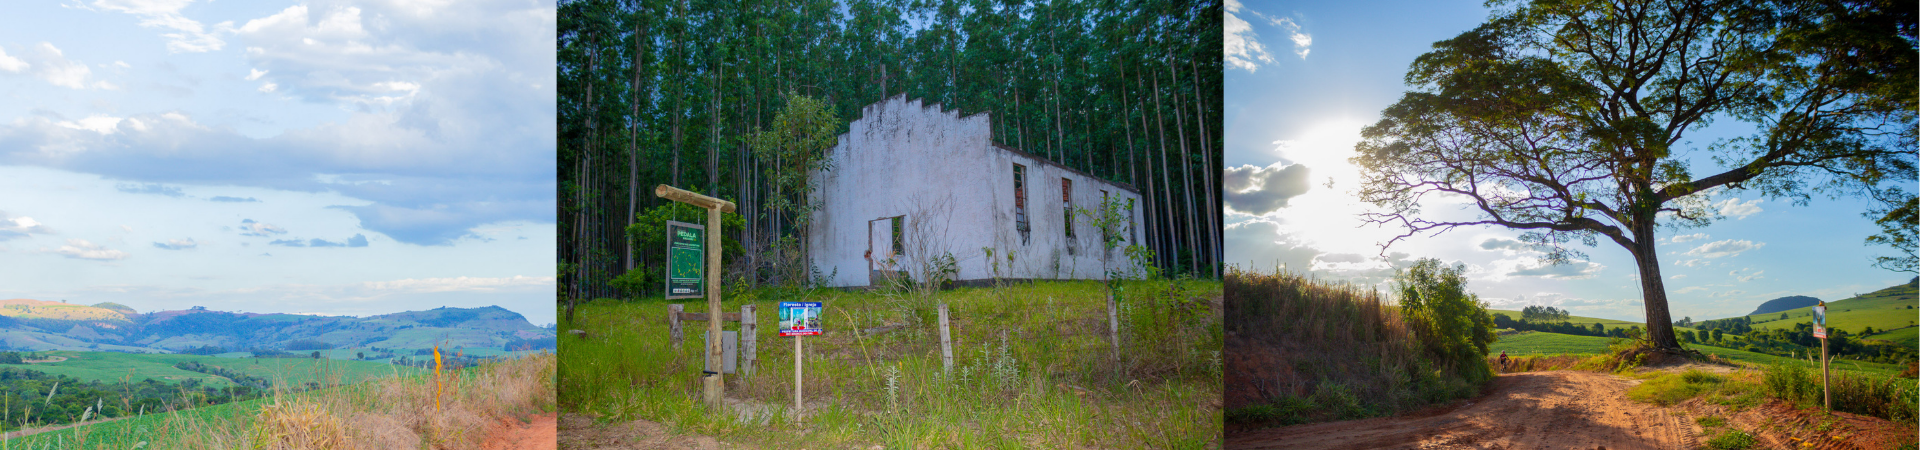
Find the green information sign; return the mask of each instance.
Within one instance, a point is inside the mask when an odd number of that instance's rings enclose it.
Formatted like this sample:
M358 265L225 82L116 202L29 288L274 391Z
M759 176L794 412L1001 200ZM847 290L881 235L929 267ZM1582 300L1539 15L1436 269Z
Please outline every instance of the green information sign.
M667 299L700 298L705 296L704 287L705 241L704 226L695 224L673 221L667 221L668 241Z

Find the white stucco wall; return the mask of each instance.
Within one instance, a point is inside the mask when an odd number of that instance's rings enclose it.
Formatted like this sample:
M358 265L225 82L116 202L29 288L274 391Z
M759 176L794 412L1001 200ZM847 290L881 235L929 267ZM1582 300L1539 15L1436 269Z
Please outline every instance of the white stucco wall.
M1098 230L1076 217L1077 252L1068 252L1059 179L1073 179L1075 206L1096 207L1103 189L1111 195L1134 199L1136 227L1143 207L1136 192L1014 150L993 145L988 114L964 117L901 95L866 107L831 151L831 169L813 175L819 207L813 215L808 239L813 267L833 276L833 286L863 286L872 284L867 258L870 220L906 215L907 255L901 258L901 268L917 272L919 257L951 252L957 261L960 281L994 278L982 248L990 246L1001 263L1000 277L1044 279L1099 279L1105 276ZM1026 167L1030 238L1023 244L1015 228L1013 169L1015 162ZM1110 257L1116 267L1126 259L1117 248ZM1005 261L1010 251L1014 257L1010 264Z

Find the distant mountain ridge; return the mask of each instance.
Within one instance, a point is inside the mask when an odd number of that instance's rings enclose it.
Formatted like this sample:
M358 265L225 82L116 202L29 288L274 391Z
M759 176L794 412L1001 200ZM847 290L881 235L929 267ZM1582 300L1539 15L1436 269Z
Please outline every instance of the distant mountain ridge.
M1808 296L1789 296L1779 298L1762 303L1756 310L1748 315L1756 315L1784 311L1806 307L1813 306L1819 303L1820 299Z
M441 308L364 317L356 317L214 311L201 308L140 313L124 305L105 303L90 306L26 299L0 300L0 347L13 350L87 350L170 353L190 350L207 351L210 347L228 351L305 351L317 348L347 348L418 349L431 347L500 348L509 345L551 346L553 331L529 323L522 315L496 306L472 308Z

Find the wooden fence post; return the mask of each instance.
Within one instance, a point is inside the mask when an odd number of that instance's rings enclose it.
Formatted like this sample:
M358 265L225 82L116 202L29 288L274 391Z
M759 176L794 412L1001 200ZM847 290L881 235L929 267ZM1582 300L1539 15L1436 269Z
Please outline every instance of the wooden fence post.
M1107 294L1107 305L1109 320L1109 334L1111 345L1111 356L1114 361L1118 361L1120 352L1119 329L1119 323L1117 313L1117 305L1111 292Z
M741 372L743 376L750 377L757 363L757 323L756 308L752 303L741 306L740 321L740 350L743 354Z
M669 304L668 309L671 341L672 345L675 350L679 349L684 339L683 325L681 320L680 315L684 310L684 304Z
M953 366L953 358L948 305L942 301L938 308L938 316L944 368L945 372L950 373Z

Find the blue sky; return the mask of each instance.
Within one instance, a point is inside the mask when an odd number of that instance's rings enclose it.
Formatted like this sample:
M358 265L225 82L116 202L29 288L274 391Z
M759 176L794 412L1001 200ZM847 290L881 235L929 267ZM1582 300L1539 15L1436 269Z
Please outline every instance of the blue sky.
M205 306L211 309L339 315L368 315L440 307L501 305L539 324L553 322L555 209L554 52L555 7L552 0L327 1L64 0L13 3L0 21L0 274L0 298L122 303L143 311Z
M1606 241L1592 248L1580 247L1591 259L1567 265L1541 266L1537 253L1512 245L1520 233L1500 228L1461 228L1436 236L1421 235L1394 245L1382 259L1379 245L1404 230L1365 226L1354 216L1369 209L1352 195L1358 179L1350 163L1359 129L1380 119L1379 113L1408 90L1403 77L1410 63L1437 41L1451 38L1486 21L1491 11L1478 1L1445 0L1384 2L1229 1L1226 8L1225 157L1227 261L1245 268L1268 271L1283 263L1289 270L1383 287L1395 268L1425 256L1468 265L1469 288L1496 308L1517 309L1525 305L1555 305L1579 315L1626 320L1645 320L1636 267L1628 251ZM1864 246L1862 241L1879 229L1860 214L1871 205L1862 200L1815 197L1809 205L1795 206L1791 200L1766 198L1754 192L1720 191L1705 199L1726 218L1705 227L1662 231L1658 246L1672 317L1715 318L1747 314L1763 301L1793 294L1835 300L1905 282L1913 276L1871 267L1873 256L1892 254L1889 248ZM1704 147L1715 140L1746 134L1752 128L1728 119L1691 135L1683 154L1696 175L1722 171ZM1434 214L1466 216L1456 205L1424 205Z

